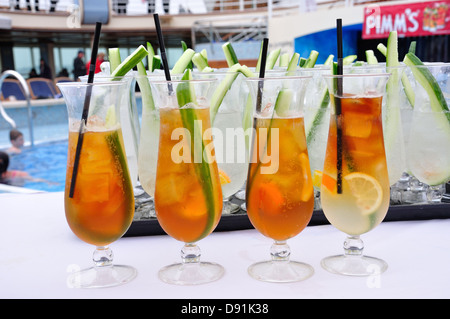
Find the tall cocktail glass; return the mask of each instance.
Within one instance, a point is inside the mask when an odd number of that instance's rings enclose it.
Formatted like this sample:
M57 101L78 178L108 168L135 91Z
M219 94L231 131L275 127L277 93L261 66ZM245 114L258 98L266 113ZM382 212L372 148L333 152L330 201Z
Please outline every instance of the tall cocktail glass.
M382 101L382 117L383 135L390 185L396 184L407 170L404 131L403 126L407 117L407 112L412 112L412 107L405 92L404 85L404 81L409 81L405 73L406 66L402 64L397 66L388 66L384 63L370 64L360 66L350 66L344 68L344 74L370 74L389 73L390 76L386 84L386 89Z
M71 274L68 281L71 286L86 288L115 286L131 281L136 275L136 271L133 267L120 265L113 265L113 255L109 245L123 236L132 222L134 211L134 200L132 184L130 178L120 122L120 112L121 96L127 94L127 83L119 81L89 84L77 82L58 84L66 102L69 120L69 131L68 154L65 194L65 210L67 222L74 234L84 241L97 247L93 255L94 267ZM71 195L72 178L76 159L79 159L73 191ZM86 122L81 120L84 107L86 103L90 104ZM77 146L81 144L81 150L78 157L76 157Z
M146 212L144 218L155 217L154 203L154 199L156 172L158 153L160 123L159 118L159 111L154 101L150 85L150 81L155 80L163 80L164 78L162 74L156 74L154 75L136 75L135 77L141 92L142 102L142 111L138 158L138 174L140 183L145 192L150 196L149 203L151 205L146 205Z
M218 84L212 98L211 117L214 139L215 156L219 170L223 199L223 210L222 214L227 214L234 213L240 210L240 206L230 201L231 196L240 190L246 180L248 168L248 150L246 146L246 133L243 128L242 117L242 111L244 107L246 97L241 92L244 76L239 72L226 70L207 73L195 73L193 78L204 79L217 79ZM230 83L230 87L225 92L223 84Z
M407 151L408 155L408 166L412 174L420 181L430 186L428 190L427 198L431 202L440 202L444 191L444 184L450 180L450 135L450 113L449 109L450 101L450 63L426 63L425 65L409 66L414 76L414 82L415 102Z
M305 135L303 110L305 89L310 77L292 76L277 78L250 78L246 80L250 88L256 106L254 118L254 131L252 135L252 148L246 188L246 204L248 217L255 228L265 236L275 240L270 250L271 259L251 265L248 269L249 275L258 280L273 282L290 282L303 280L310 277L314 272L313 268L308 264L290 260L290 248L285 241L299 234L308 224L312 216L314 205L314 195Z
M217 164L214 157L214 149L210 121L210 99L215 87L216 80L180 80L178 81L151 81L152 90L155 103L160 112L160 131L155 191L155 207L157 219L166 233L185 244L181 251L182 262L167 266L159 271L160 279L169 283L181 285L190 285L206 283L219 279L224 273L223 267L215 263L200 261L200 251L197 242L209 235L215 228L220 220L222 209L222 193Z
M321 201L323 212L331 224L348 235L344 243L344 254L325 258L321 263L324 268L330 272L347 275L364 276L385 271L387 267L386 263L379 259L363 255L363 243L359 236L376 227L384 218L389 207L390 187L383 137L382 118L382 100L389 74L347 74L345 75L324 75L328 86L332 103L329 133L321 185Z

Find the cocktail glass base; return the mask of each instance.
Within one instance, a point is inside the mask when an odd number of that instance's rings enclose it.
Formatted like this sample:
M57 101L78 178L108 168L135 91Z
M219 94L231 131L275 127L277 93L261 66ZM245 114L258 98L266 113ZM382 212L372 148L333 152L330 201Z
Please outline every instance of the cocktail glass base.
M388 267L387 263L383 260L378 258L363 255L364 244L359 235L346 236L344 243L344 254L327 257L322 260L321 264L324 269L332 273L351 276L366 276L379 275L386 271Z
M165 282L170 284L181 285L196 285L208 283L215 281L221 278L224 274L224 268L220 265L215 263L205 262L198 262L196 263L179 263L170 265L165 267L160 270L158 274L160 279Z
M196 285L208 283L218 280L224 275L225 270L221 265L210 262L200 262L201 252L199 246L195 243L186 243L181 250L181 254L182 262L166 266L161 269L158 274L161 280L167 283L177 285Z
M125 284L133 280L137 275L137 270L131 266L119 265L110 265L108 266L104 266L98 267L96 266L75 272L70 275L67 280L68 286L72 288L102 288L118 286Z
M339 255L324 258L321 262L321 266L326 270L332 273L351 276L370 276L379 275L385 272L388 267L387 263L383 260L378 258L367 256L357 256Z
M248 272L251 277L260 281L268 282L281 283L295 282L302 281L311 277L314 273L313 267L305 263L294 261L276 261L270 260L256 263L252 265L248 268Z

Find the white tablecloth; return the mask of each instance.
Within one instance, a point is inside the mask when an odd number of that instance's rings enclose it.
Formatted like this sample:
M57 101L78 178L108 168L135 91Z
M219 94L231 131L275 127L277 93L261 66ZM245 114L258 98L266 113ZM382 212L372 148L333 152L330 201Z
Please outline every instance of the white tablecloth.
M150 236L122 238L111 245L115 255L115 263L133 265L139 273L132 282L118 287L98 289L82 289L72 288L67 285L67 276L73 269L91 266L93 247L79 240L70 230L65 220L62 193L44 193L40 194L0 194L0 298L177 298L210 299L249 298L253 299L272 298L444 298L450 298L450 219L403 222L385 222L361 238L365 241L365 254L383 258L390 266L382 276L360 277L348 277L329 273L320 267L320 262L323 257L340 253L345 235L330 225L308 227L296 237L288 241L292 252L291 259L306 262L314 267L315 273L312 277L302 282L283 284L266 283L253 280L247 273L247 267L251 264L268 258L271 241L252 229L248 230L225 232L216 232L199 242L203 260L220 263L226 270L224 277L215 282L203 285L182 287L166 284L159 280L157 273L161 267L180 260L179 251L183 244L168 236Z

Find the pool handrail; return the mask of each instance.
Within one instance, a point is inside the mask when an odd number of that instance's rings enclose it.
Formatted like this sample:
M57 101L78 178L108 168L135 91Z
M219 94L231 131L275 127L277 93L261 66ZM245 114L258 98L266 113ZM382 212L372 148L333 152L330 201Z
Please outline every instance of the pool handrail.
M12 70L6 70L1 74L0 79L0 92L4 81L7 77L12 76L16 78L20 83L25 93L27 104L28 118L28 122L31 146L34 146L33 124L32 119L31 100L31 96L29 88L26 81L21 74L16 71ZM0 113L5 120L14 128L16 128L16 123L12 118L8 116L0 100Z

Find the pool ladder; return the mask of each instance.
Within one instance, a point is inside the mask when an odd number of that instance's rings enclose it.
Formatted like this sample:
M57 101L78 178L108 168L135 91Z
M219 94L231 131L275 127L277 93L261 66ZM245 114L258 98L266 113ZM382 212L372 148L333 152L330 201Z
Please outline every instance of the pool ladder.
M30 141L32 147L34 144L33 126L32 117L31 102L31 97L29 89L26 81L21 74L15 71L11 70L6 70L1 74L0 79L0 91L3 84L4 79L10 76L15 77L20 83L24 91L27 103L28 125L29 129ZM10 117L9 117L0 100L0 113L5 120L13 127L11 128L16 128L16 124L14 120Z

